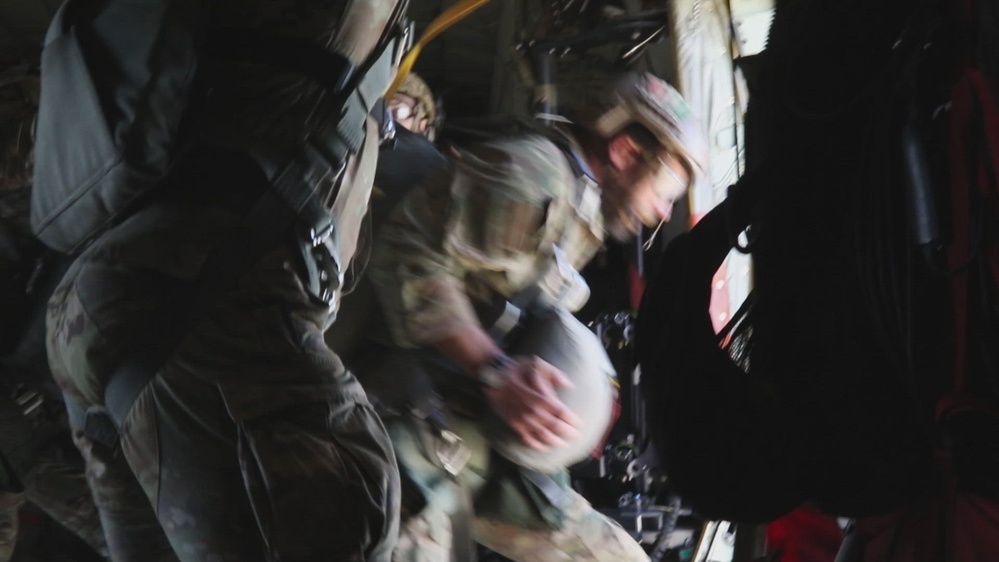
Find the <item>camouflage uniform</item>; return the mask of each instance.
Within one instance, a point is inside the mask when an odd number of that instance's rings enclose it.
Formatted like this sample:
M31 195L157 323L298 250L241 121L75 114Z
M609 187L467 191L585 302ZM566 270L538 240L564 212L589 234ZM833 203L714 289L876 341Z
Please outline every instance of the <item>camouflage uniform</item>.
M601 245L604 237L599 191L587 190L561 148L541 135L525 135L487 143L458 156L450 173L436 178L409 193L381 231L372 260L371 272L396 343L420 349L458 330L481 325L475 306L498 294L507 299L534 284L553 259L552 248L557 245L570 265L578 270L589 261ZM518 561L577 560L610 561L647 560L645 552L619 525L594 510L584 498L569 489L566 471L547 476L561 487L561 503L549 499L522 476L521 468L490 450L485 402L473 381L455 372L427 367L449 406L449 424L470 450L473 456L455 480L429 458L418 428L404 418L387 421L403 472L422 499L421 509L403 522L402 537L393 559L402 562L450 559L451 531L464 489L476 494L474 536L479 543ZM406 377L397 371L385 376Z
M298 239L291 234L270 250L203 314L137 397L112 448L74 427L74 438L86 461L88 477L115 561L388 560L398 532L399 484L395 459L387 434L356 381L322 339L331 318L327 305L307 289ZM66 275L49 304L48 351L53 373L65 393L83 408L101 408L109 376L128 349L156 349L162 327L196 296L190 287L211 249L238 229L244 212L266 185L247 154L263 155L298 141L313 122L339 118L340 107L308 78L253 64L206 60L202 69L208 98L199 100L199 143L213 148L195 154L173 175L163 194L90 245ZM311 2L297 0L238 2L219 3L216 23L318 42L360 64L372 51L394 8L395 0ZM350 261L369 195L377 152L377 126L369 119L364 148L349 160L335 214L343 263Z
M0 294L0 321L4 326L0 358L0 453L8 463L0 471L0 562L9 560L17 541L19 511L24 502L30 502L82 539L97 552L106 555L106 546L95 506L85 479L82 459L62 447L62 439L69 431L58 392L46 393L51 377L45 358L43 320L30 305L41 304L42 295L30 299L25 290L28 278L36 268L41 250L28 225L34 142L34 123L37 115L38 77L28 74L9 78L0 89ZM35 293L44 294L47 276L36 276L32 284Z

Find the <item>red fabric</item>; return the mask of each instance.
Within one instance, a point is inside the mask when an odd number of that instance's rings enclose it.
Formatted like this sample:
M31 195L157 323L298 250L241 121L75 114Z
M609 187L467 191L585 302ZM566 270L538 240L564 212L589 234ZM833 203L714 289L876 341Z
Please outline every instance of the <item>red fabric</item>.
M864 562L996 562L999 557L999 503L980 496L970 494L959 490L956 479L950 471L949 459L941 454L940 461L944 476L943 484L936 494L894 514L885 517L864 519L859 522L858 529L866 539Z
M999 562L999 502L961 490L948 455L941 453L938 457L942 478L941 486L930 497L892 515L861 520L859 530L867 539L864 560L870 562ZM970 258L972 214L975 205L985 205L986 222L999 220L999 179L995 176L999 168L999 109L994 102L993 93L999 91L999 84L984 77L978 69L970 68L962 73L952 90L951 130L949 142L950 192L954 234L948 257L952 268L963 264ZM973 325L969 323L969 295L974 286L967 270L951 277L954 312L954 368L950 394L941 397L937 406L937 420L944 426L949 416L972 411L994 411L994 406L969 393L968 377L975 374L968 371L968 338ZM980 263L991 273L995 284L999 287L999 240L994 238L981 240Z
M947 455L942 453L938 457L942 484L927 497L892 514L858 520L858 532L866 539L863 562L999 562L999 502L961 490ZM949 143L950 197L953 225L953 238L948 249L949 267L956 268L968 261L972 252L972 215L980 211L976 205L985 205L986 220L994 224L999 217L999 109L993 96L999 89L999 83L986 77L976 68L968 68L959 77L952 90L951 126ZM797 510L768 527L769 550L784 552L779 562L833 562L838 546L838 531L832 519L806 510ZM954 314L954 371L943 375L952 378L948 394L939 398L936 418L943 424L949 416L974 411L994 411L994 406L968 393L967 377L975 375L968 371L969 308L969 295L974 286L967 269L953 276L951 296ZM999 238L980 240L980 262L999 288Z
M635 264L629 264L628 270L629 282L629 299L630 307L634 310L638 310L644 293L646 282L639 274Z
M951 96L952 104L948 159L950 166L950 192L953 226L953 238L948 248L949 267L955 268L967 261L971 253L970 231L970 186L973 180L969 175L969 147L966 141L970 127L977 126L972 121L974 110L974 94L967 79L962 79L953 87ZM954 381L952 387L954 394L961 394L964 388L967 353L968 271L964 270L954 275L951 281L954 324Z
M782 562L833 562L842 540L842 534L834 518L821 513L813 508L807 506L798 509L771 523L767 528L767 551L781 553L777 561Z
M952 89L951 125L948 156L950 167L950 196L954 229L953 240L949 248L949 266L954 269L965 263L972 254L971 232L973 211L972 194L977 191L977 204L985 206L987 222L999 219L999 179L995 175L999 169L999 109L995 105L992 93L999 92L999 84L988 80L978 69L967 69L960 76ZM970 280L966 269L951 277L954 320L954 369L951 394L940 399L937 409L937 419L943 421L950 415L959 411L973 409L991 409L990 406L967 394L968 333L971 328L968 315ZM993 233L991 238L980 240L980 263L991 273L995 286L999 288L999 241Z
M931 496L891 515L861 520L858 528L867 540L864 562L999 562L999 502L962 491L947 454L941 452L938 456L942 484ZM949 267L956 268L967 262L972 253L972 218L981 203L986 205L986 221L995 221L999 215L996 204L999 187L996 171L999 167L999 112L989 90L998 91L997 84L989 82L977 69L968 68L959 77L952 90L951 126L949 142L950 196L953 225L953 239L948 250ZM952 378L948 395L940 397L937 406L937 419L944 427L949 416L974 411L994 411L994 406L969 393L968 377L975 375L968 370L968 339L972 325L969 318L969 296L975 285L965 270L951 277L954 324L954 341L953 372L942 375ZM980 263L990 272L999 287L999 242L994 238L981 240Z

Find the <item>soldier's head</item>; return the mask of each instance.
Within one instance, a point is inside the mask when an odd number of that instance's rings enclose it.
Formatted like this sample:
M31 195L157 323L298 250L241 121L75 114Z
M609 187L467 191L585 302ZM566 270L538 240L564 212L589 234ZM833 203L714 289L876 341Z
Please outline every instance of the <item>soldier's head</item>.
M577 126L582 128L584 147L601 184L604 197L604 212L608 233L617 240L624 240L636 234L641 226L654 227L670 218L674 203L686 194L689 187L706 168L707 147L701 127L678 92L662 80L648 73L630 73L619 77L597 93L584 99L576 113Z
M424 135L433 140L438 118L438 109L433 93L427 84L415 73L409 73L389 101L389 109L396 124L418 134Z

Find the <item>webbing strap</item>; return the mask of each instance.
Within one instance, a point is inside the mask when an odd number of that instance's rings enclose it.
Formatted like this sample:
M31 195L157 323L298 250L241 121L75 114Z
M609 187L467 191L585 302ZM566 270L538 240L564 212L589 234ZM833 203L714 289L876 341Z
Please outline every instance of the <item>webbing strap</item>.
M341 91L353 77L357 69L344 56L329 51L318 45L293 38L268 34L257 31L240 30L223 28L213 30L209 33L204 47L206 56L235 60L243 60L271 66L311 78L331 91Z

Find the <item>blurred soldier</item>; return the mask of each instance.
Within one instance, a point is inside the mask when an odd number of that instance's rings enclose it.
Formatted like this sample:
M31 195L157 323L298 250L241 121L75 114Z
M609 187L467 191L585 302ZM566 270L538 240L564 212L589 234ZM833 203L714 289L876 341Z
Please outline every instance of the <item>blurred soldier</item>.
M399 480L391 442L358 383L322 338L334 317L343 272L352 259L371 188L379 141L378 124L368 115L392 79L392 46L381 41L396 12L396 0L307 2L230 0L214 3L206 33L214 54L200 59L185 131L185 150L160 189L124 220L90 244L64 278L49 304L48 351L53 373L67 397L76 443L85 459L113 561L246 561L269 560L368 562L388 560L398 534ZM296 228L267 229L281 209L259 205L279 188L311 182L312 217L298 216ZM239 277L204 304L200 287L215 280L212 267L249 252L251 264L218 272ZM123 417L108 428L115 397L127 396L136 387ZM304 144L303 160L289 162L288 153ZM331 84L336 76L345 77L348 91Z
M613 370L598 339L570 315L589 298L588 288L578 272L594 255L608 235L621 241L669 219L673 204L703 168L704 143L699 126L676 91L650 74L627 74L581 105L574 123L561 130L529 132L485 143L458 155L448 169L410 192L389 218L375 244L370 271L397 348L380 364L368 390L399 406L402 416L386 418L404 477L403 533L393 558L399 561L468 559L468 537L516 561L584 560L601 561L647 560L644 550L620 526L597 512L569 487L566 467L582 459L600 443L611 419ZM474 493L474 529L467 504Z
M0 562L9 560L16 544L20 508L25 501L33 503L54 520L72 531L96 551L106 555L106 548L96 509L85 478L83 460L69 444L69 430L60 395L53 388L45 354L44 333L44 302L68 259L45 250L32 234L28 223L35 125L39 91L38 77L21 69L12 69L0 75Z
M440 108L430 89L422 79L414 73L409 73L388 103L388 111L395 127L393 141L384 143L380 150L371 199L359 242L358 257L352 264L345 281L347 285L335 323L326 333L326 343L340 355L348 369L356 373L367 372L366 364L378 353L367 344L385 339L385 327L370 281L364 274L373 239L389 214L408 191L423 180L427 175L445 165L446 159L431 140L440 123Z

